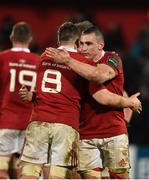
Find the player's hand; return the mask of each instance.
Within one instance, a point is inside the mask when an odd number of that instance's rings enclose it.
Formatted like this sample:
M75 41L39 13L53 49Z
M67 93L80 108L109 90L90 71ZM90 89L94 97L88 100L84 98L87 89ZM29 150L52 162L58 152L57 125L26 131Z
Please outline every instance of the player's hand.
M31 101L32 99L33 93L32 92L28 90L26 86L22 85L22 86L19 91L19 95L22 101Z
M132 110L133 110L139 113L142 111L142 106L141 102L138 98L138 96L141 94L138 92L136 93L131 96L130 95L130 99L132 104Z
M70 61L70 56L68 52L64 49L62 49L62 50L50 47L48 48L46 48L45 53L46 56L53 59L55 61L53 62L64 64L68 63L69 59Z

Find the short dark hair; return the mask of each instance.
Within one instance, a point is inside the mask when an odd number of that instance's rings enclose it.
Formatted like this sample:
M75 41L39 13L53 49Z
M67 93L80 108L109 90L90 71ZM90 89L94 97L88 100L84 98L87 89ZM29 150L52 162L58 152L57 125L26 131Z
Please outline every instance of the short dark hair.
M65 42L72 41L76 41L77 38L78 40L79 34L78 28L75 26L75 24L71 22L66 22L60 26L58 30L58 38L59 42Z
M94 26L95 25L91 22L87 20L82 21L74 24L77 26L77 27L81 36L82 33L83 32L89 28Z
M102 33L97 26L93 26L89 28L82 32L82 34L88 34L95 33L96 37L100 39L104 40L103 34Z
M29 24L25 22L19 22L17 23L13 26L11 34L13 37L14 41L24 43L28 42L29 38L32 36L32 32L31 28Z

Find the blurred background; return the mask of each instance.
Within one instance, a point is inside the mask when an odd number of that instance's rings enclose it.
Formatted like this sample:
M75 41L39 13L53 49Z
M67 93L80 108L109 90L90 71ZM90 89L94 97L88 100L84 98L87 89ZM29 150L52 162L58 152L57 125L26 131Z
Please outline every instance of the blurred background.
M141 94L140 99L142 100L143 110L140 115L133 113L132 119L128 126L130 145L130 150L132 166L131 175L132 178L149 178L149 1L147 0L124 1L112 0L88 0L70 0L72 1L64 0L15 0L11 1L5 0L0 1L0 51L11 47L9 37L13 24L19 21L26 21L31 25L34 36L34 40L31 46L31 51L41 54L47 46L57 47L57 28L65 21L69 21L78 22L82 20L87 20L91 21L100 28L104 35L105 39L105 50L115 51L119 52L123 60L125 76L125 88L128 94L130 95L140 90Z

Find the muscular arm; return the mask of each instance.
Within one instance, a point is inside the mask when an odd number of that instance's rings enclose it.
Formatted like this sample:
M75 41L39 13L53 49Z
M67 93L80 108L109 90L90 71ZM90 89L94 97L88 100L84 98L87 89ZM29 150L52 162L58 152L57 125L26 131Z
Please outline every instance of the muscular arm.
M99 83L103 83L109 80L114 78L115 76L115 71L109 66L105 64L97 64L97 66L93 66L85 63L80 62L70 57L66 64L67 65L74 71L81 76L86 79L90 81L98 82Z
M99 83L103 83L115 77L115 71L109 66L105 64L98 64L97 66L93 66L76 60L71 57L70 56L68 52L64 50L65 51L61 51L57 49L53 48L47 48L45 52L47 57L53 58L55 62L60 63L66 64L68 66L74 71L81 76L86 79L90 81L98 82Z
M141 94L139 93L137 93L129 97L126 97L115 94L111 92L106 89L101 89L103 90L98 91L91 96L99 103L103 105L114 107L121 108L131 108L138 112L139 114L142 109L141 104L141 103L137 97Z

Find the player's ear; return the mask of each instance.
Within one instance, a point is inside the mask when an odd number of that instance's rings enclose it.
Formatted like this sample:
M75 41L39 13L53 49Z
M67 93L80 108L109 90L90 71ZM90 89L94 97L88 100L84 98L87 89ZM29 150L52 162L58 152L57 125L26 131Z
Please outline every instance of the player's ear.
M98 45L98 49L101 50L104 48L104 41L99 41Z
M13 39L13 37L12 32L9 37L10 41L14 40Z
M60 45L60 41L58 39L57 44L59 47Z
M32 36L29 38L29 45L31 43L33 39Z

